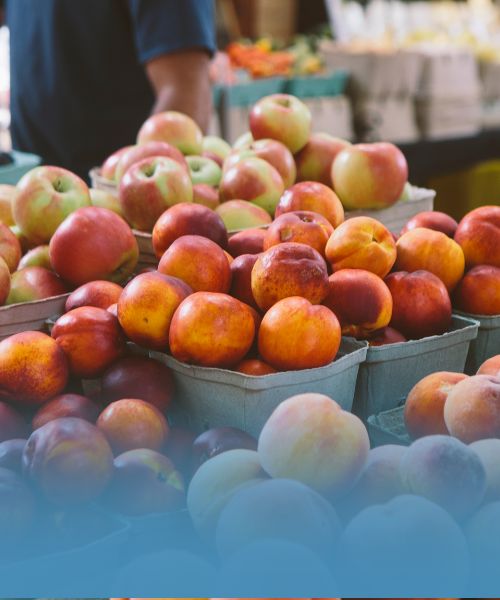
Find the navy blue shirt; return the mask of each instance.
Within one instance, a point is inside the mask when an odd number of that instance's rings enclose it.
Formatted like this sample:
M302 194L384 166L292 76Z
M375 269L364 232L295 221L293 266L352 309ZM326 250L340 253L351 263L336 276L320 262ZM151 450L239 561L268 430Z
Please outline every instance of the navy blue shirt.
M120 147L134 142L140 126L150 113L155 100L153 90L146 75L144 64L155 57L187 48L199 47L213 53L215 47L214 0L6 0L6 20L10 30L12 139L14 148L39 154L45 163L63 166L86 178L91 167L99 164L111 153Z

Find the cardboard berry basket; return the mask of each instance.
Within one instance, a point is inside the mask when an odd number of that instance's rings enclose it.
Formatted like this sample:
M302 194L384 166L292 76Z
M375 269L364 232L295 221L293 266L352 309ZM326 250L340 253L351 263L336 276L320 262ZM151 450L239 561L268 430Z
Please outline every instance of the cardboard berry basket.
M475 374L481 365L488 359L496 355L500 354L500 315L491 316L477 315L455 311L459 315L479 322L479 326L477 338L471 342L465 368L465 373L469 375Z
M420 212L433 210L436 193L434 190L410 186L408 199L402 199L392 206L381 210L366 210L346 211L345 216L346 220L354 217L363 216L367 216L376 219L382 223L392 232L399 235L400 231L409 220Z
M34 154L24 153L15 151L11 151L11 155L13 159L12 163L0 167L0 184L16 185L23 175L32 169L40 165L41 161L40 157Z
M11 335L25 331L33 331L43 330L48 319L61 315L64 311L65 303L70 293L66 293L41 300L4 306L0 307L0 339L3 339Z
M175 383L175 393L172 414L174 424L182 425L199 432L218 426L231 426L239 428L254 436L258 436L264 424L280 402L296 394L314 392L328 395L342 406L347 412L351 410L359 366L364 361L368 344L348 338L343 338L338 356L335 361L328 365L320 368L284 372L262 376L251 376L224 369L200 367L181 363L169 355L156 352L150 352L151 357L161 361L172 370Z
M372 447L380 446L387 444L406 445L411 445L411 439L406 429L404 418L404 404L401 404L400 406L369 417L367 421L367 427Z
M371 416L396 407L400 398L406 397L413 386L425 376L438 371L464 372L465 365L471 342L477 337L479 325L478 321L453 314L451 329L443 334L405 342L369 348L364 362L360 366L352 411L365 421Z

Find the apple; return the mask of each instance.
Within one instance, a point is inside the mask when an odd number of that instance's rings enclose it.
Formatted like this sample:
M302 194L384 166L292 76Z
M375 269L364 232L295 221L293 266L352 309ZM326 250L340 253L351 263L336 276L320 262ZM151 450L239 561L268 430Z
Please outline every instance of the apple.
M119 189L119 199L125 219L136 229L150 232L160 215L169 207L181 202L193 202L193 192L190 177L187 171L172 159L164 157L151 157L143 160L131 166L122 178Z
M21 245L18 239L8 226L1 222L0 223L0 257L2 257L8 266L11 273L17 269L22 253Z
M221 167L225 159L231 151L231 146L226 141L219 137L215 136L204 136L202 144L202 155L212 159Z
M13 207L13 213L14 219L22 234L32 243L36 245L47 243L58 227L66 217L79 208L91 205L89 190L84 181L68 170L54 166L41 166L31 170L22 177L18 184L18 195L14 198Z
M4 184L0 184L0 221L9 227L15 224L12 213L12 205L14 198L18 192L16 186L12 185Z
M43 299L67 293L68 289L62 280L53 271L40 267L27 267L14 273L11 278L11 286L9 295L6 301L8 305L34 301Z
M408 166L405 156L394 144L383 142L367 144L356 144L345 148L339 152L332 165L332 176L333 188L347 210L362 209L381 209L392 205L400 199L408 178Z
M315 181L331 187L331 170L332 164L338 153L343 149L351 145L348 141L332 136L326 133L313 133L304 147L295 157L297 172L297 181Z
M307 143L310 135L312 115L306 105L296 97L285 94L274 94L263 98L256 103L251 110L249 118L250 130L254 139L272 138L281 142L294 154L301 150Z
M284 183L278 171L262 158L250 157L238 161L235 165L224 172L220 184L220 198L221 202L237 199L250 201L264 209L273 216L280 198L284 191Z
M201 130L194 120L188 116L179 112L173 111L167 111L159 113L153 115L146 120L139 131L137 141L141 145L151 141L161 141L166 142L176 147L185 155L199 155L203 150L203 135Z
M11 278L9 269L4 259L0 257L0 306L4 304L8 297L10 292L11 284Z
M238 149L246 147L251 144L254 140L254 139L251 132L247 131L238 137L233 144L232 148L234 149Z
M116 168L115 178L116 182L120 182L124 175L131 166L144 159L158 156L162 156L174 160L187 170L188 168L186 161L182 152L172 145L165 142L157 141L153 141L140 145L131 147L121 156Z
M120 216L123 216L122 209L118 197L107 191L100 189L90 188L89 193L90 193L91 205L94 206L108 209L114 212Z
M50 260L55 271L67 282L77 287L93 280L106 280L121 283L131 275L137 265L139 254L138 244L130 228L123 219L110 210L96 207L86 207L78 210L68 217L60 226L50 242L49 248Z
M218 186L222 175L221 167L212 159L202 156L188 156L186 159L190 172L191 180L194 185L204 183L215 187Z
M100 172L100 176L105 179L112 181L116 181L115 174L116 176L116 168L119 161L125 152L134 147L134 145L129 145L119 149L110 155L104 162L101 167Z
M36 247L28 251L21 259L18 266L18 271L27 267L33 267L35 266L42 267L49 270L53 270L50 262L49 249L49 245L45 244Z
M219 193L217 189L209 185L205 184L197 184L193 186L193 203L199 204L211 209L214 210L219 206Z
M272 218L267 211L253 203L245 200L230 200L221 204L217 207L216 212L222 219L228 232L231 232L268 225L272 222Z
M27 253L31 249L33 249L37 244L30 241L25 236L17 225L14 225L9 228L16 237L21 245L22 251Z

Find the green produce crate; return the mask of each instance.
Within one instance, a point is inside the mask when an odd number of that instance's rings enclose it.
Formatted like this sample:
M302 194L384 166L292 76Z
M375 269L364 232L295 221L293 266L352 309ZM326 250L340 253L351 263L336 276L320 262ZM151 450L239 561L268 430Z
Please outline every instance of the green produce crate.
M281 93L285 93L286 85L286 79L278 77L252 81L245 83L221 87L217 93L220 94L220 101L224 107L250 107L263 97L274 94Z
M32 154L13 151L11 154L14 159L14 162L8 165L0 166L0 184L5 184L16 185L23 175L32 169L40 165L41 159L39 156Z
M223 369L200 367L181 363L169 355L156 352L149 353L152 357L166 364L173 372L176 390L171 414L174 424L182 425L199 432L217 426L231 426L239 428L254 436L258 436L264 424L280 402L296 394L315 392L327 395L337 402L346 410L351 411L359 365L365 360L368 344L348 338L343 338L337 359L329 365L319 368L277 373L264 376L249 376L241 373Z
M338 70L325 75L317 76L308 76L296 77L286 80L284 90L287 93L302 99L322 97L333 97L343 94L346 88L348 80L348 71Z
M470 349L467 358L465 373L469 375L475 374L484 361L496 355L500 354L500 315L492 316L475 315L456 311L456 313L466 318L477 320L479 323L478 337L471 342Z
M405 427L404 416L404 405L402 405L379 414L370 416L367 422L367 427L372 447L375 447L388 444L405 445L411 445L411 440Z
M478 321L454 315L450 331L444 334L406 342L376 347L369 347L365 361L360 365L353 408L353 412L366 421L368 417L396 407L400 398L405 397L416 383L431 373L439 371L451 371L463 373L471 341L477 337L479 325Z

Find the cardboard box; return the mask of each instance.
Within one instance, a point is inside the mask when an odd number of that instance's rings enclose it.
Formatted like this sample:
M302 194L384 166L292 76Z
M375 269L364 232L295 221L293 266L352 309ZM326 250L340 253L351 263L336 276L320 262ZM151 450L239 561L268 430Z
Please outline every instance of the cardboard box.
M413 142L419 139L420 133L417 124L417 118L414 98L410 96L391 96L384 98L361 98L353 102L355 128L358 138L366 142L385 140L395 143L404 143Z
M344 337L337 359L329 365L320 368L286 372L262 376L248 376L241 373L223 369L199 367L182 363L166 354L151 351L150 356L160 361L172 370L175 383L175 392L171 415L173 423L185 426L199 433L212 427L231 426L239 428L257 437L264 424L280 402L296 394L311 392L326 394L337 402L346 410L351 410L359 365L365 358L368 344Z
M454 315L450 331L442 335L438 335L416 340L376 347L369 347L365 361L360 365L353 407L353 412L366 421L368 417L396 407L402 398L407 396L414 385L428 374L439 371L464 372L467 357L471 341L477 337L479 325L477 321Z

